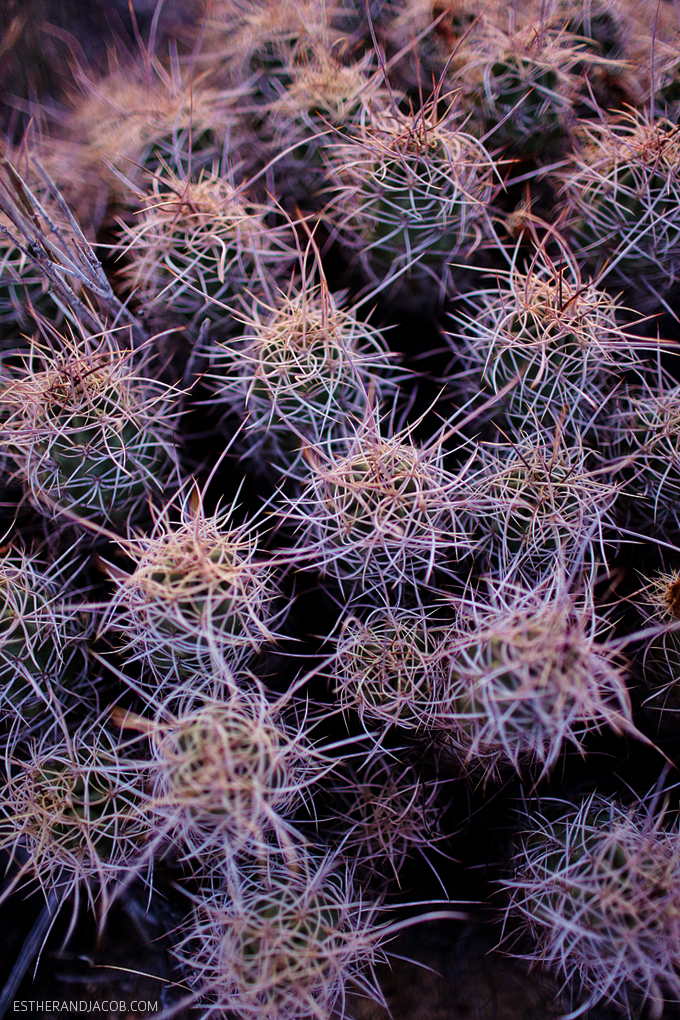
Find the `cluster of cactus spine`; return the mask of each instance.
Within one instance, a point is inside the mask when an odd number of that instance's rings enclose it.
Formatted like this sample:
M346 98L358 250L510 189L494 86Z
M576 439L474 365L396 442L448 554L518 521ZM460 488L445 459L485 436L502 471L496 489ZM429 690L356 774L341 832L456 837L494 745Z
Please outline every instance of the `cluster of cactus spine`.
M275 605L278 592L271 565L257 559L258 533L252 526L229 526L230 511L206 515L197 492L176 506L170 502L159 516L152 535L125 541L124 547L135 568L128 574L111 564L107 566L118 587L101 622L101 630L115 635L119 651L128 663L139 661L154 690L169 694L177 684L209 689L212 683L229 685L247 660L276 639L271 627L277 615ZM176 524L171 517L174 509L179 509L179 520Z
M476 820L452 816L466 800L510 814L506 786L523 789L529 812L515 843L504 926L568 988L578 1014L603 1000L661 1017L664 996L680 1002L680 836L658 800L627 809L599 789L605 757L623 764L654 757L656 737L674 762L677 733L679 393L671 353L642 315L678 311L673 288L680 251L677 127L653 106L616 115L596 106L626 42L612 0L537 2L511 18L475 3L340 4L334 0L212 0L193 53L114 69L65 105L62 138L38 142L43 169L18 151L0 159L0 431L7 548L0 550L0 847L20 864L5 894L36 878L50 903L85 905L102 917L140 876L153 896L156 867L186 916L169 934L193 1003L207 1016L268 1020L326 1020L352 1016L352 990L385 1004L374 971L396 926L383 920L418 853L453 899L458 833ZM593 756L586 796L550 808L551 783L576 784L580 757ZM675 796L662 773L659 798Z
M631 808L594 794L580 804L546 803L542 810L534 803L526 816L514 858L515 876L504 884L511 894L507 912L518 916L535 939L536 947L531 956L556 966L563 976L579 982L587 996L580 1013L605 998L628 1010L636 1006L636 997L649 1004L649 1017L662 1017L666 998L677 1000L680 990L677 968L680 957L680 922L679 899L680 839L676 826L663 829L664 811L659 809L658 796Z
M105 525L134 520L153 496L158 496L169 482L177 459L173 439L173 419L178 396L172 389L139 373L132 362L132 352L120 351L111 335L64 344L63 351L33 347L26 365L12 373L3 388L2 435L35 507L48 516L63 513Z
M380 406L396 389L391 360L381 333L360 320L352 310L341 308L341 295L334 296L324 284L318 287L304 286L290 294L281 294L274 308L255 298L252 336L247 334L229 344L212 344L210 351L212 385L217 397L245 418L248 456L255 457L265 454L292 472L298 459L295 455L305 443L323 446L344 437L353 423L363 419L372 401Z
M591 269L611 286L633 288L638 293L657 300L671 289L676 278L677 257L680 250L680 219L677 212L680 183L677 168L678 139L676 126L660 118L649 119L644 113L634 112L618 124L590 124L585 128L588 145L564 174L564 187L573 221L573 233Z
M559 588L548 595L520 589L512 590L496 603L481 608L472 601L457 608L459 619L440 649L447 680L435 726L446 749L466 766L492 777L505 764L520 770L528 763L538 764L544 772L550 769L567 743L581 750L586 733L608 726L620 732L633 731L630 699L621 665L604 642L597 640L598 622L590 606L577 604Z

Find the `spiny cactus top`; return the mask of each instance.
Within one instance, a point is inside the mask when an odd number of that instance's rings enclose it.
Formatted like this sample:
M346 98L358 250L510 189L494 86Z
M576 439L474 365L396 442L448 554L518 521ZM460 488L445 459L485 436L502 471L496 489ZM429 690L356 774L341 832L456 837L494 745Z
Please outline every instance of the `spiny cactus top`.
M94 727L84 727L58 742L50 734L30 750L30 754L11 761L8 777L0 792L0 838L3 848L27 850L30 856L28 865L47 894L57 890L65 895L81 882L85 883L88 897L92 902L111 885L135 868L144 857L144 847L151 834L148 815L144 810L145 788L145 767L130 752L131 748L119 745L98 719Z
M529 158L559 152L576 120L574 107L580 91L583 63L594 60L593 52L587 52L583 40L558 28L544 24L539 32L533 24L512 32L503 31L487 18L480 18L468 36L454 49L447 85L458 93L455 101L469 117L476 132L484 137L491 150Z
M365 764L354 766L349 765L326 784L327 794L319 827L325 840L340 846L343 855L353 854L360 871L379 883L397 877L407 855L415 849L432 844L439 834L439 821L443 812L441 784L435 781L427 782L420 778L418 764L397 760L388 752L376 750Z
M209 318L221 337L239 330L239 323L231 318L230 309L239 310L244 295L271 294L275 279L285 278L291 268L294 253L292 234L287 227L274 228L266 222L267 208L248 201L243 192L214 168L201 172L194 181L169 171L155 175L137 224L126 228L122 250L127 260L122 274L146 321L157 330L180 326L189 331L189 338L194 340L204 319Z
M575 156L573 168L563 172L564 194L573 216L573 234L583 256L604 283L615 288L630 287L639 294L667 293L677 279L677 267L680 250L680 172L678 168L680 137L677 126L662 118L650 119L643 113L623 114L617 123L587 122L582 128L585 144L582 153Z
M188 976L193 986L219 1010L234 1010L245 1020L324 1020L345 1003L345 994L354 986L380 1002L383 998L374 983L371 967L379 956L380 928L374 922L376 907L362 901L353 888L352 874L339 860L310 853L300 846L292 859L268 862L266 869L248 860L225 875L220 889L204 885L194 897L193 916L178 950L179 959L190 965Z
M311 787L329 767L303 736L277 716L276 707L253 689L216 700L187 699L175 714L162 708L153 724L149 724L153 749L152 768L155 777L152 810L161 827L177 844L178 852L190 860L218 854L230 860L243 852L259 857L273 852L278 844L287 845L291 840L289 819Z
M177 458L173 441L173 418L177 395L169 388L138 374L133 365L131 352L117 350L112 343L100 342L68 345L60 354L34 348L32 360L8 382L1 393L3 425L1 430L36 508L51 517L63 512L71 518L114 525L140 517L151 498L158 495L170 479Z
M494 285L465 294L461 309L451 316L455 329L451 332L452 346L467 372L453 384L469 398L482 385L500 397L493 410L496 419L509 421L516 427L527 428L527 420L535 419L569 432L577 431L596 444L605 423L605 401L624 371L641 367L640 355L627 330L617 321L618 304L607 292L583 278L575 255L563 247L558 259L551 258L544 250L537 250L527 269L520 265L516 250L510 269L496 272ZM638 339L640 349L646 344Z
M342 307L342 295L333 296L325 286L298 290L287 296L281 295L275 308L255 300L253 330L231 345L212 345L211 359L216 372L209 377L218 397L245 416L249 456L260 457L264 452L292 471L298 458L294 454L307 442L325 446L331 440L343 437L358 421L362 421L371 400L379 404L397 390L391 365L393 360L380 333Z
M363 724L379 743L383 736L382 726L396 725L409 730L427 731L436 717L441 695L439 671L438 645L442 638L442 630L429 621L425 612L397 607L375 608L366 614L346 617L338 637L336 654L331 663L332 678L342 707L357 710Z
M378 424L363 423L352 437L338 443L330 454L318 448L308 450L310 469L308 485L286 514L303 532L293 556L308 560L341 579L359 581L366 586L389 586L414 585L430 577L436 568L446 570L449 561L466 555L473 546L462 519L469 503L464 469L455 475L444 468L441 442L433 441L427 449L414 445L408 432L382 437Z
M557 573L587 573L598 562L607 561L607 545L603 535L611 536L612 510L619 487L588 467L588 452L574 438L539 430L532 430L512 438L512 442L481 446L479 456L483 467L476 482L480 508L476 519L480 544L488 550L488 571L493 576L504 579L522 577L530 585Z
M217 678L228 684L240 664L276 638L271 626L275 618L274 601L278 594L272 568L257 557L258 535L254 528L229 524L229 512L205 516L201 506L187 502L180 509L180 522L173 524L171 504L159 518L153 535L124 543L135 567L129 575L112 568L118 589L100 626L103 631L109 628L120 638L121 649L128 659L138 660L153 674L153 686L167 682L170 689L190 677L200 686L209 685Z
M442 663L448 670L448 680L436 724L455 756L474 770L481 767L488 777L495 774L499 766L507 762L519 770L524 763L538 763L544 773L550 769L567 743L580 750L585 733L608 725L618 732L635 732L624 671L607 645L597 640L598 622L588 605L579 605L566 594L516 589L495 604L478 603L478 595L457 607L459 616L440 648Z
M380 104L364 116L360 131L334 146L329 166L335 180L333 203L337 205L338 224L372 283L394 297L402 286L412 299L430 306L452 289L452 263L464 261L491 233L488 207L499 188L496 170L482 143L460 129L450 115L439 120L431 108L409 116L394 108L380 108Z
M579 1013L605 998L626 1009L631 991L650 1003L650 1016L662 1017L664 998L677 1001L680 991L680 836L676 825L665 827L664 814L654 798L628 809L616 802L594 794L578 805L546 802L541 813L537 803L526 816L514 859L515 877L503 884L512 891L507 915L517 916L536 941L530 958L542 961L582 989L583 1004Z
M66 197L83 222L98 228L110 202L123 209L139 207L139 198L123 185L121 178L140 180L143 165L153 171L171 166L175 173L195 171L221 157L229 109L231 151L235 153L237 131L233 111L236 97L210 86L206 82L169 74L157 60L136 68L128 62L101 79L85 84L85 98L74 108L66 138L59 140L51 139L45 153L47 164L65 190Z
M0 559L0 716L3 732L2 741L9 735L13 744L34 729L54 726L61 722L69 707L82 698L88 660L86 639L90 631L90 615L79 607L78 595L63 563L47 566L35 557L10 549ZM70 566L71 575L77 573L77 567Z

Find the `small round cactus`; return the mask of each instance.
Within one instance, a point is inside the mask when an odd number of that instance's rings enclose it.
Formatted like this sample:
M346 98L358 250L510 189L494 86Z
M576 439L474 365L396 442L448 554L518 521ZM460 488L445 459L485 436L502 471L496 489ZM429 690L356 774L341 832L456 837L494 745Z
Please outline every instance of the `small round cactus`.
M485 19L469 39L455 50L454 67L449 83L452 89L460 89L459 103L468 112L475 127L493 149L497 147L510 154L530 158L561 150L576 120L574 107L578 99L581 86L579 75L584 60L593 59L581 39L546 23L537 28L533 23L510 34Z
M432 307L454 290L452 262L464 262L481 243L492 235L488 209L498 189L497 172L490 157L480 142L458 128L450 116L438 119L433 109L425 108L410 116L393 109L378 108L367 113L360 132L333 147L329 168L333 180L340 234L345 237L372 285L394 299L408 298L410 304Z
M292 827L288 820L299 805L310 785L322 775L323 761L300 732L295 732L278 717L266 699L252 690L246 694L234 694L224 699L190 703L176 713L163 711L149 728L153 750L151 767L155 775L152 811L162 831L177 843L178 852L191 861L216 853L230 857L247 852L254 856L273 852L277 844L290 844Z
M539 248L526 269L521 267L515 251L510 269L496 273L496 285L465 294L461 309L452 315L451 345L465 370L456 385L468 399L483 387L500 398L493 411L498 421L508 420L516 427L526 430L528 417L554 426L559 419L561 430L577 430L596 444L604 424L606 399L625 369L635 370L641 363L628 331L617 321L617 302L605 291L583 279L575 255L563 249L560 260L555 261Z
M643 1000L649 1003L648 1017L661 1018L665 997L676 1001L680 995L680 840L677 825L665 832L663 814L655 800L629 808L594 794L578 805L560 802L547 804L542 815L534 803L514 855L515 877L503 883L511 894L506 916L518 918L535 944L527 957L548 965L566 979L584 1000L577 1014L605 999L624 1009Z
M361 871L379 882L398 877L408 855L432 845L441 837L439 821L443 811L440 783L423 781L414 766L384 750L372 755L364 766L347 769L347 774L334 776L328 787L328 800L322 825L323 835L334 845L339 845L344 856L352 855Z
M247 861L226 875L222 887L205 887L194 896L193 917L176 952L181 962L188 964L187 975L198 995L215 1010L233 1011L246 1020L323 1020L332 1014L335 1007L343 1008L346 991L354 987L380 1002L384 1002L371 971L379 953L380 930L374 923L376 906L363 902L354 890L350 872L334 857L313 856L300 848L293 863L270 861L266 869Z
M58 323L61 316L49 293L46 280L34 264L10 241L0 235L0 349L10 351L16 348L24 351L28 345L20 334L35 328L34 314L38 314Z
M565 575L575 570L586 572L605 558L606 548L603 538L619 488L588 469L587 452L573 441L567 443L562 437L538 431L519 436L513 444L481 447L480 456L483 467L478 483L481 509L478 519L480 541L488 550L490 572L495 576L523 578L526 583L532 583L561 571Z
M128 661L138 661L152 674L154 689L166 690L190 680L194 686L207 687L216 679L229 685L242 663L275 640L271 625L277 616L274 607L278 592L271 567L257 558L258 534L252 526L229 526L229 511L206 516L198 498L180 503L178 524L172 522L173 503L159 516L153 535L125 541L124 549L135 565L130 574L111 569L118 588L99 627L103 633L110 629L120 640L120 650Z
M70 582L63 563L49 566L26 554L10 549L0 559L0 720L14 740L23 738L34 729L57 724L71 705L83 696L88 659L86 639L90 632L89 614L79 609L75 594L70 598Z
M663 118L649 119L641 112L621 116L618 124L590 122L583 129L586 145L571 170L564 172L564 195L572 216L574 240L579 254L608 286L630 288L640 299L657 299L670 291L677 277L678 256L680 252L680 176L678 169L679 142L677 128Z
M26 867L39 881L46 895L56 891L65 896L80 883L85 884L88 897L92 903L111 886L143 867L145 860L145 846L151 835L148 814L145 809L145 766L130 754L131 748L120 747L98 719L95 725L80 730L56 743L53 737L45 738L25 755L11 760L7 780L0 793L0 839L2 846L15 852L20 848L29 854Z
M449 674L436 728L443 743L462 765L494 777L502 765L511 765L518 771L526 764L538 763L543 774L549 770L567 744L581 751L584 736L607 725L619 732L635 732L624 670L606 644L597 640L598 622L588 606L580 606L565 593L517 590L494 605L477 605L474 601L458 607L459 618L441 648L442 664Z
M308 485L286 514L305 530L296 547L295 558L310 560L325 573L333 572L339 580L359 581L365 585L380 585L392 588L428 581L436 568L445 569L449 558L463 557L471 550L471 541L463 526L462 511L468 501L462 478L444 469L442 447L435 437L428 448L416 447L407 431L383 438L377 427L369 428L365 423L355 434L328 453L317 448L309 451L310 468Z
M678 527L677 503L680 492L680 388L674 380L665 380L662 375L622 389L611 411L610 432L612 439L612 452L621 459L621 470L626 480L625 490L627 511L633 522L644 526L653 523L661 529Z
M63 185L69 205L77 211L79 220L97 229L112 204L124 211L139 207L140 197L137 187L148 175L158 171L190 174L221 160L227 129L233 157L242 139L235 110L237 96L211 86L194 76L169 73L158 60L145 59L135 63L129 60L97 80L80 82L85 95L75 102L63 138L56 139L52 134L42 148L51 171Z
M339 138L357 130L367 104L378 102L381 91L377 76L370 77L371 61L367 54L359 62L345 63L342 58L342 44L330 49L318 45L294 55L290 66L291 78L280 98L272 102L266 121L266 127L273 140L273 157L269 170L275 179L277 191L287 209L296 201L315 204L324 196L325 172L328 150Z
M658 572L634 599L645 615L647 627L658 625L659 632L644 643L639 653L642 671L648 692L645 702L646 709L655 716L658 725L670 729L676 728L678 714L680 710L680 630L677 625L680 618L680 573L676 570L669 572Z
M123 276L125 287L131 291L147 322L156 330L182 325L194 341L204 320L209 319L214 329L227 336L240 328L231 315L231 308L238 310L242 293L269 293L274 287L274 279L284 277L294 258L293 239L285 228L274 228L266 222L268 209L247 200L241 188L236 188L226 176L215 169L198 174L197 179L183 179L169 171L155 175L138 222L125 228L121 249L126 258Z
M293 471L303 442L324 445L345 435L356 422L364 420L370 397L379 404L395 392L396 386L390 356L380 333L341 307L342 296L334 296L323 286L304 289L280 300L274 309L256 300L252 333L231 344L212 346L211 359L215 371L211 378L216 397L247 418L244 444L250 459L272 461Z
M351 616L344 619L341 633L337 639L337 650L331 666L336 693L342 708L356 711L369 732L375 730L375 740L381 740L384 732L378 727L396 725L409 730L428 730L436 716L439 699L437 646L442 633L430 624L425 612L397 607L372 609L365 617Z
M170 388L141 377L132 365L132 353L115 349L113 341L94 345L84 342L67 347L60 354L34 349L31 361L2 391L3 419L2 433L35 507L50 517L62 513L74 520L115 525L141 517L150 499L161 492L170 479L177 459L173 439L173 417L177 396Z

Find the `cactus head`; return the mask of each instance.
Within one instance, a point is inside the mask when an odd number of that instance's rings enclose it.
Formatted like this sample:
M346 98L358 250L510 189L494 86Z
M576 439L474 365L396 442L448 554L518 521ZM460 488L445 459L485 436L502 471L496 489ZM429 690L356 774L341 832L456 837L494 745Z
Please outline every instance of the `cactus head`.
M538 763L545 774L568 744L581 751L584 735L608 725L618 732L634 732L624 671L607 645L596 640L596 621L589 607L579 607L566 593L549 594L517 590L502 604L478 607L473 602L462 608L461 618L440 651L449 679L436 725L458 761L493 777L501 766L510 764L517 770L527 763Z
M30 866L46 894L56 889L66 893L83 881L92 903L100 891L105 894L106 887L136 868L143 857L144 845L151 833L145 809L145 772L143 764L129 757L99 722L97 731L79 730L61 743L48 738L32 748L27 758L12 760L7 782L0 795L2 844L6 847L23 847L29 854Z
M279 719L263 697L251 692L189 705L168 719L157 721L152 730L155 775L155 812L165 830L178 842L180 852L192 859L216 852L232 857L245 851L255 855L274 851L277 839L286 842L287 820L302 799L315 769L314 754L301 735L292 731Z
M334 1006L342 1008L346 992L355 982L362 992L384 1002L370 973L378 952L380 930L373 923L375 907L362 902L354 893L351 875L337 858L312 856L300 848L293 863L270 862L266 870L246 861L240 869L226 876L221 888L201 890L195 898L193 916L177 956L191 965L189 976L200 994L216 1008L236 1011L246 1020L317 1020L332 1015Z
M654 802L629 809L595 794L578 806L567 804L554 805L549 818L534 810L526 816L526 829L520 839L515 858L515 877L504 884L511 892L508 916L517 916L535 943L529 958L539 960L556 971L587 998L579 1012L604 999L626 1008L631 993L652 1003L650 1015L661 1017L663 995L678 999L680 984L677 967L680 960L680 838L676 829L663 831L663 813Z
M262 459L262 454L293 471L303 441L323 446L345 435L354 422L363 420L371 393L379 404L396 390L390 363L392 359L379 332L360 320L323 286L305 289L288 298L281 296L275 308L254 306L253 333L228 346L218 345L211 352L216 371L212 378L218 397L248 417L244 442L249 457Z
M137 659L153 674L153 685L174 684L190 678L199 688L210 684L217 675L227 681L243 662L276 639L270 627L274 617L274 602L278 595L271 568L257 558L258 536L254 527L229 525L230 512L205 515L199 500L182 503L178 525L171 520L172 504L159 517L153 535L125 542L125 549L135 565L131 574L116 573L118 588L101 628L111 628L121 638L121 649L128 658Z
M677 166L680 141L676 127L662 118L650 119L640 112L621 117L617 125L590 123L584 129L587 145L571 171L564 174L564 191L572 213L574 237L579 253L607 284L615 288L628 287L640 297L669 292L676 278L680 241L680 173Z
M30 363L2 393L7 418L2 431L36 508L50 516L63 512L77 519L115 525L142 515L150 498L158 494L169 480L176 460L172 427L176 394L169 388L142 378L132 366L132 352L116 350L112 344L102 343L95 347L85 343L66 348L62 354L35 353ZM35 366L39 359L44 363L41 371Z
M436 714L439 692L437 688L437 637L428 626L427 617L421 612L396 607L375 609L363 620L353 616L345 619L332 666L336 693L343 708L356 710L365 726L372 727L379 724L417 730L427 729ZM382 738L382 730L375 737Z

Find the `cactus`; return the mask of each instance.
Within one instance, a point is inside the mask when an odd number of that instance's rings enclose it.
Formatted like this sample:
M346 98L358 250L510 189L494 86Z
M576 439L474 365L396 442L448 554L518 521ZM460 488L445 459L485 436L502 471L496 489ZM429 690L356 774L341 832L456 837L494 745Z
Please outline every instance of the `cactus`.
M235 1011L246 1020L325 1020L336 1007L344 1012L346 991L353 986L379 1002L383 1000L372 974L373 963L379 958L380 929L374 923L376 906L365 902L354 892L351 872L330 855L323 857L300 850L293 863L271 861L266 870L248 861L226 875L221 887L204 886L194 897L193 915L176 955L186 966L188 979L211 1009Z
M179 523L173 523L172 516L177 504L169 504L158 518L153 534L125 541L123 547L134 564L131 574L110 568L118 588L99 624L101 633L111 630L117 637L120 652L128 662L139 661L151 675L152 687L164 692L189 681L198 687L208 687L216 681L229 685L245 661L275 641L276 635L270 628L277 618L275 603L278 591L272 568L257 558L259 536L253 526L230 525L230 511L206 515L199 496L179 502Z
M153 814L159 826L177 845L179 854L192 862L216 853L230 860L246 852L253 856L272 854L278 844L288 846L295 835L290 820L309 788L324 772L323 760L304 737L277 717L276 708L253 689L247 694L233 694L220 700L194 701L172 713L162 710L150 728L153 751L151 767L155 777L152 795Z
M363 767L347 768L346 775L334 776L329 789L327 810L331 815L321 824L324 837L340 848L344 856L352 856L361 872L380 884L398 877L408 855L431 846L442 838L439 824L443 809L440 784L435 781L423 781L412 763L401 761L402 754L392 756L389 752L383 751L372 756Z
M450 85L461 90L460 103L468 113L477 131L492 148L528 159L560 153L576 120L574 107L578 100L581 84L579 76L583 63L594 60L594 55L587 52L582 39L545 23L538 28L533 24L509 34L485 20L481 29L473 33L469 42L456 50L456 64L461 66L451 76Z
M378 405L394 393L396 386L390 356L380 333L358 319L351 309L342 309L342 295L333 296L323 284L318 287L307 286L289 296L281 296L274 309L257 300L254 304L253 332L230 344L213 346L210 357L215 370L210 379L218 399L247 417L244 441L249 458L269 461L295 472L298 451L305 441L322 446L345 435L357 421L362 421L372 398Z
M497 170L481 142L458 128L451 113L438 119L435 106L426 107L412 116L381 106L369 110L362 123L360 132L332 147L329 162L339 229L375 291L431 309L456 288L452 263L464 262L493 233L488 209L498 191Z
M21 850L28 855L23 870L34 875L48 898L53 892L64 898L82 883L92 906L100 896L105 900L117 883L144 869L149 860L145 845L152 835L145 809L145 770L130 746L119 745L98 719L57 742L50 734L31 747L29 754L20 758L10 757L7 780L0 791L0 845L16 854Z
M607 559L607 545L604 535L612 536L612 510L619 488L588 468L587 452L573 440L568 442L558 434L533 431L515 438L515 443L481 447L480 453L483 469L478 485L481 506L478 527L487 536L479 541L488 549L489 572L494 576L521 579L530 584L560 571L566 575L575 571L586 572Z
M131 351L119 351L108 337L64 344L62 352L51 352L33 347L30 361L2 391L2 433L35 508L50 517L64 514L69 518L97 524L114 524L133 520L143 513L150 498L160 493L169 481L176 462L173 434L173 417L177 396L171 389L155 381L145 379L133 368Z
M650 344L632 336L618 321L622 311L613 297L583 278L574 254L563 247L556 260L542 248L536 249L526 270L521 267L518 248L514 251L510 268L496 273L496 285L465 294L461 311L452 314L451 344L465 371L457 386L468 399L483 386L499 398L492 410L500 425L508 421L516 428L526 429L527 420L534 419L566 432L578 431L587 440L598 446L606 426L606 400L625 370L633 372L642 364L636 349Z
M572 168L563 174L563 189L572 219L574 240L579 254L608 286L630 288L638 298L657 301L671 290L676 278L680 239L680 177L678 173L678 140L676 126L661 118L650 119L641 112L621 116L619 123L589 124L582 129L586 144L581 155L575 157Z
M643 675L648 692L645 702L646 709L655 716L657 724L669 729L675 728L675 716L680 710L680 633L677 628L677 622L680 617L680 573L676 570L669 572L659 572L650 579L635 599L647 618L647 626L658 624L659 632L643 644L639 654Z
M287 209L295 201L317 205L324 196L325 170L331 148L340 137L355 134L368 106L384 100L384 89L380 87L378 74L370 75L372 61L368 53L358 62L347 63L343 58L343 45L339 42L329 50L318 44L291 56L290 81L278 99L272 102L265 121L267 133L271 136L272 159L269 170L276 183L276 190Z
M641 380L638 385L630 385L622 389L615 404L611 409L610 430L614 455L621 458L622 472L627 478L627 510L634 523L647 526L652 522L661 529L679 527L676 508L680 485L680 385L662 375Z
M247 200L243 188L236 188L229 179L214 170L199 173L194 180L184 179L169 171L155 175L138 223L126 228L120 254L127 257L122 273L125 289L131 291L143 312L145 320L154 330L167 329L182 324L190 339L196 340L199 328L207 317L220 336L228 335L240 327L230 314L232 308L237 312L243 292L270 294L275 288L275 280L284 278L292 263L294 252L287 229L274 229L267 223L268 209Z
M10 548L0 560L0 716L3 726L3 740L9 735L10 744L27 737L32 731L61 724L65 713L84 697L88 660L87 639L90 629L89 614L79 608L77 594L65 563L47 566L34 557Z
M76 210L79 220L96 231L112 209L128 211L139 206L139 197L129 184L140 185L154 172L172 170L176 176L190 174L221 160L228 121L230 149L234 156L243 139L233 112L238 96L186 75L170 73L157 59L143 59L136 63L128 61L97 81L81 81L82 99L74 104L64 137L42 142L49 166L58 175L70 205Z
M458 619L441 648L442 668L447 671L446 686L435 725L445 746L459 763L492 779L503 766L512 765L517 771L536 763L544 775L550 770L567 744L581 751L585 734L609 726L618 732L635 733L623 667L617 662L615 653L596 637L601 626L588 606L581 605L562 591L546 592L517 589L492 604L478 604L473 598L457 607Z
M435 437L427 447L419 448L412 440L409 431L381 437L377 419L374 426L366 422L349 438L328 453L318 448L309 450L310 473L306 488L287 510L284 519L294 521L303 532L294 555L298 560L309 560L324 573L333 573L339 580L356 581L365 586L392 588L415 587L432 576L435 566L446 571L448 562L468 554L473 546L462 521L468 505L464 484L464 470L457 476L444 469L442 443Z
M237 5L230 0L216 0L211 7L206 27L212 51L220 53L222 60L220 78L223 74L229 83L238 88L247 83L250 95L259 106L279 97L291 80L291 68L296 54L298 59L306 52L320 47L329 50L335 40L342 37L332 24L331 7L327 0L248 0Z
M15 245L4 237L0 237L0 349L10 351L25 349L26 343L19 334L35 328L35 314L45 317L55 324L59 323L61 315L50 294L43 276ZM7 361L7 355L3 354L3 362Z
M378 742L383 738L383 727L398 726L406 730L427 731L436 717L440 697L437 650L442 639L441 630L432 625L424 611L385 606L357 616L345 616L335 655L331 663L331 674L340 705L344 710L353 709Z
M535 943L528 957L543 962L563 976L585 999L578 1014L604 999L628 1010L638 1000L649 1002L649 1017L661 1018L665 996L676 1000L680 994L678 967L680 960L680 837L675 824L670 831L664 830L664 813L658 809L658 797L630 808L593 794L578 806L562 802L550 803L544 815L533 804L514 855L515 876L503 883L511 894L506 916L518 918Z
M0 545L0 848L11 867L1 899L40 883L48 901L0 999L0 1010L61 905L85 906L101 924L116 901L141 926L156 871L190 998L202 1014L256 1020L345 1020L362 1012L353 992L384 1002L373 971L402 925L382 923L378 912L408 898L469 895L494 884L488 834L508 832L509 797L520 794L533 818L517 841L505 924L584 1001L574 1016L601 1000L655 1020L665 997L679 999L680 836L661 806L678 802L650 733L674 761L678 682L678 384L672 357L680 242L674 85L678 34L661 4L653 48L639 58L618 0L366 0L142 2L142 52L74 78L70 94L22 130L16 118L0 125L22 145L0 162L0 456L5 536ZM187 18L200 5L206 18L189 40L164 36L165 11ZM659 794L628 810L606 796L655 784ZM648 112L612 113L635 77ZM529 798L549 785L575 800L554 810ZM12 0L3 52L25 20ZM168 983L165 1013L187 1006ZM182 395L159 379L193 380ZM657 325L643 317L661 306L671 313ZM85 579L84 549L100 576ZM652 117L665 101L670 121Z

